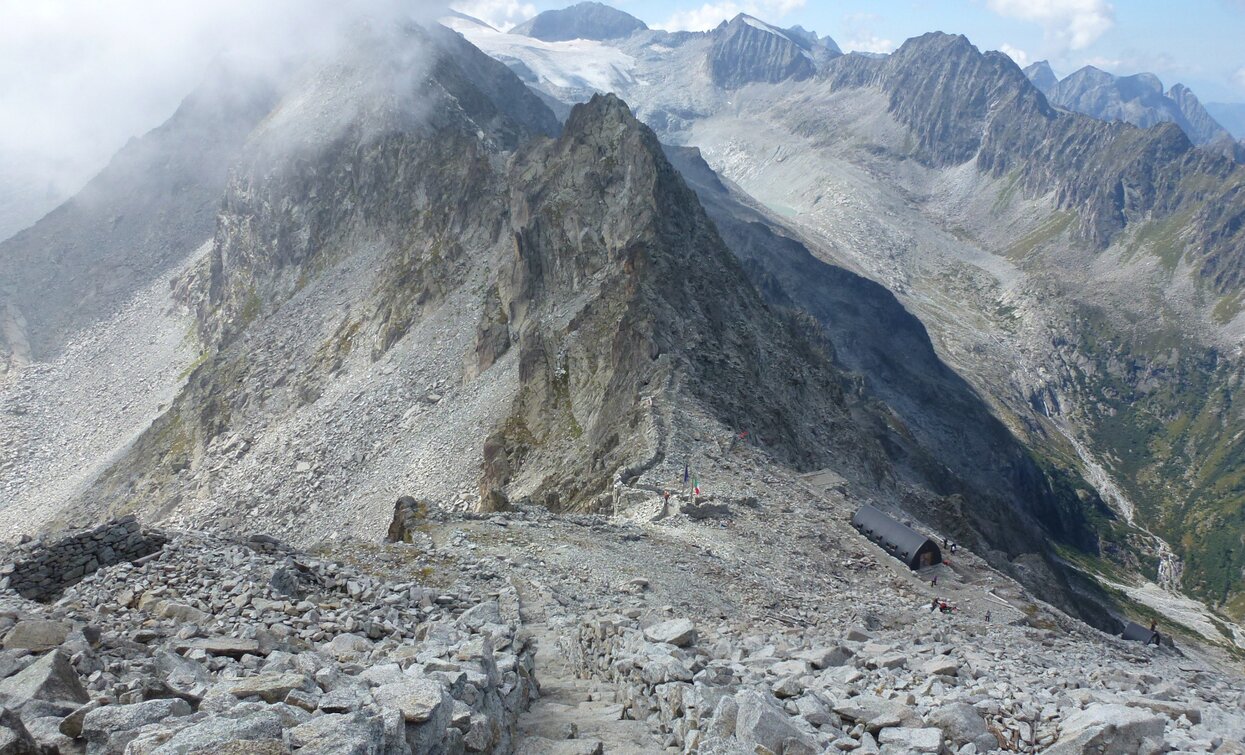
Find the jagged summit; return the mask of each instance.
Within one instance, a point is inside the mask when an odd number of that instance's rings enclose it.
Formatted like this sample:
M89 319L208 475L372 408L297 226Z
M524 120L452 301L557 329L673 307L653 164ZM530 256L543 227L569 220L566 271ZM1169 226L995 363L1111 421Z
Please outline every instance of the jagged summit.
M1124 121L1144 128L1166 122L1172 122L1179 126L1195 144L1202 145L1231 141L1230 135L1205 109L1192 92L1185 85L1177 84L1165 93L1162 81L1152 73L1141 73L1129 76L1117 76L1093 66L1085 66L1057 83L1046 92L1052 104L1100 119Z
M533 18L514 27L509 33L527 36L550 42L584 39L601 41L623 38L648 29L644 22L624 12L598 2L582 2L562 9L542 12Z
M1032 83L1044 94L1049 96L1059 81L1048 61L1044 60L1033 63L1022 70Z
M751 83L773 83L786 80L801 80L809 78L817 71L811 54L783 31L745 14L741 13L711 32L713 42L708 54L710 70L714 83L725 89L736 89Z
M600 95L574 108L559 139L534 146L516 160L514 206L517 252L511 269L499 279L499 298L512 332L518 334L521 389L512 413L485 445L488 482L543 499L552 496L563 506L583 507L607 491L615 473L628 481L655 466L668 463L665 439L653 446L650 439L672 433L665 412L687 399L703 406L725 426L752 428L776 455L800 466L828 463L833 447L851 456L838 429L846 419L835 371L764 305L716 233L693 194L666 159L652 131L637 121L625 103L611 95ZM657 408L645 407L643 395L668 393ZM583 301L570 314L551 316L568 301ZM570 201L575 196L611 198L605 203ZM598 351L602 337L612 344L607 354ZM639 428L624 435L619 427Z
M807 50L811 51L820 47L835 55L842 54L842 50L830 36L819 36L813 31L804 29L800 24L784 30L787 35Z

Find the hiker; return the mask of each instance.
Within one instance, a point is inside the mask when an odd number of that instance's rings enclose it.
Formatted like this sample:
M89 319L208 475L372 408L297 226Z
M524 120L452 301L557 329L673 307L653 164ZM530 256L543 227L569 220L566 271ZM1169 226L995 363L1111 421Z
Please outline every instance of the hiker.
M665 505L668 506L670 497L670 493L669 490L663 490L663 497Z
M957 544L953 541L950 545L950 550L952 554L956 554L957 550Z
M1157 621L1152 618L1150 626L1151 636L1146 645L1153 644L1156 646L1161 646L1161 635L1157 629Z
M948 538L944 536L942 540L943 542L943 548L945 549L949 547L949 543Z
M938 610L939 601L937 597L933 597L930 608L931 612Z
M987 610L986 614L985 615L985 619L986 623L990 623L991 621L991 617L992 615L990 610Z
M934 575L931 582L931 586L936 587L937 585L938 576Z

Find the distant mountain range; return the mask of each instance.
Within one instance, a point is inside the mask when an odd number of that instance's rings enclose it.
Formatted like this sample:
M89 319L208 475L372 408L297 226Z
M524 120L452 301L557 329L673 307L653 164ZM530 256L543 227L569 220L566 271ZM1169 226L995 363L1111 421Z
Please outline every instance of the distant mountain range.
M1023 69L1027 77L1056 106L1109 121L1124 121L1144 128L1165 122L1176 123L1195 144L1214 147L1234 157L1235 140L1229 130L1219 123L1188 88L1178 83L1165 92L1161 80L1152 73L1117 76L1092 66L1086 66L1061 80L1057 78L1047 61L1039 61Z

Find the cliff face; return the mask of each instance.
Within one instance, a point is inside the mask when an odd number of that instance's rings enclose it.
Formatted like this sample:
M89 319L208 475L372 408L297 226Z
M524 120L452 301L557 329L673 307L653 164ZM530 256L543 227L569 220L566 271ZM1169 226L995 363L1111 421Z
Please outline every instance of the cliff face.
M213 246L205 264L180 282L177 295L194 310L204 353L175 402L68 512L136 509L150 516L200 517L228 526L259 516L289 537L320 538L353 516L360 527L372 523L366 510L341 505L356 495L386 506L367 491L432 469L443 491L474 475L461 457L452 463L439 457L446 442L470 449L472 419L463 418L464 432L397 433L421 406L434 407L452 383L461 384L460 332L475 323L474 301L495 249L508 235L505 159L518 144L559 129L555 117L510 71L449 32L411 28L361 40L342 58L305 73L250 138L224 193ZM450 334L411 334L435 314L455 324ZM442 406L454 421L471 411L447 399ZM428 465L412 472L416 448L423 448ZM304 462L289 460L291 438ZM306 514L312 505L322 518L317 525ZM416 375L430 380L413 394ZM383 359L387 372L368 377ZM345 394L361 380L367 391Z
M222 67L216 69L163 126L128 144L81 192L28 229L0 244L0 375L6 368L5 354L39 360L52 359L73 333L111 314L134 294L211 238L220 198L226 184L228 166L238 157L247 135L270 109L276 97L273 82Z
M399 252L391 261L393 283L377 307L394 334L408 327L420 303L452 287L453 267L436 264L463 246L498 233L498 207L490 207L493 153L511 150L531 133L555 133L557 121L531 92L513 87L512 74L449 32L411 29L402 37L359 48L345 62L313 72L254 135L229 184L217 229L208 278L195 282L201 334L206 343L227 343L263 311L277 308L304 285L311 270L326 268L359 242L380 243ZM433 197L458 197L435 207Z
M1128 227L1186 218L1176 255L1185 257L1211 287L1225 294L1245 283L1245 170L1223 157L1195 148L1178 126L1166 122L1147 129L1056 111L1010 59L1000 53L981 54L963 37L929 34L908 41L894 54L880 61L851 55L831 62L826 75L834 88L878 86L887 94L891 113L914 132L918 157L932 166L951 166L974 159L979 169L996 178L1015 173L1026 196L1054 193L1058 207L1076 212L1080 237L1103 249Z
M520 391L510 417L493 435L486 450L487 484L500 485L527 478L522 490L543 499L552 494L562 507L583 507L607 489L616 473L627 480L661 460L665 419L643 399L671 391L662 401L690 400L705 406L725 427L749 429L777 457L800 468L824 467L833 457L856 459L837 373L821 353L767 309L719 238L694 196L665 158L652 132L637 122L622 101L608 95L574 108L561 137L521 153L511 170L515 257L499 277L501 305L520 351Z
M741 14L712 32L713 41L708 54L708 62L714 83L725 89L736 89L750 83L773 83L788 80L803 80L812 76L816 69L811 55L786 34L748 16Z
M1023 73L1041 92L1049 98L1059 81L1048 62L1044 60L1033 63L1023 69Z
M979 395L936 354L925 327L885 287L847 270L824 262L767 216L749 206L736 189L723 185L695 150L668 147L672 160L696 192L726 243L768 303L774 308L801 311L815 319L832 345L835 364L858 377L862 384L855 397L857 419L877 437L899 479L914 483L921 501L908 504L964 542L978 542L999 569L1012 570L1010 560L1045 553L1050 539L1087 552L1098 552L1098 541L1089 522L1091 516L1109 515L1104 504L1086 492L1087 484L1074 475L1043 465L998 419ZM1058 566L1046 573L1055 586L1052 600L1095 623L1102 618L1092 603L1074 601ZM872 426L861 420L878 412L887 419ZM1022 578L1035 589L1042 589L1029 573Z

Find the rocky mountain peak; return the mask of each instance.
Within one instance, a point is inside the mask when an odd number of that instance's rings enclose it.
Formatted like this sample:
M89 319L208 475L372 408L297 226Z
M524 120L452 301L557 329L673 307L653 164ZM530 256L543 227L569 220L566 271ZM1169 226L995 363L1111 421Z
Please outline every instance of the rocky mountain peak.
M584 39L601 41L628 37L636 32L649 29L644 22L624 12L598 2L581 2L563 9L545 11L511 29L510 33L527 36L551 42Z
M1043 60L1033 63L1022 70L1032 83L1044 94L1049 95L1058 83L1058 79L1048 61Z
M751 83L774 83L786 80L801 80L809 78L817 71L811 54L784 32L746 14L740 13L729 22L725 22L712 32L713 42L708 54L710 70L715 84L725 89L736 89Z
M520 389L511 413L485 444L485 487L504 487L511 496L531 496L560 508L594 509L608 504L612 479L629 481L666 459L675 429L668 423L669 406L688 402L729 427L750 427L775 455L800 465L826 462L835 448L852 457L834 430L845 419L837 372L763 303L691 191L665 157L655 136L613 95L600 95L574 108L559 139L541 141L517 156L511 170L515 250L510 264L499 273L499 301L519 350Z

